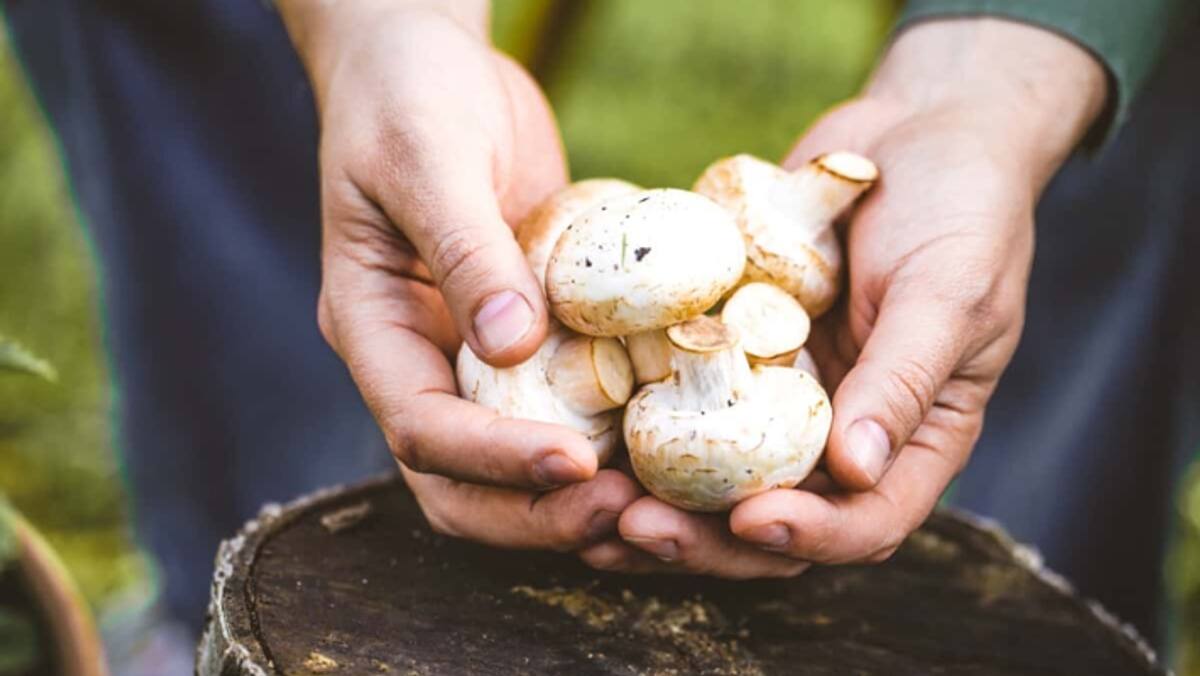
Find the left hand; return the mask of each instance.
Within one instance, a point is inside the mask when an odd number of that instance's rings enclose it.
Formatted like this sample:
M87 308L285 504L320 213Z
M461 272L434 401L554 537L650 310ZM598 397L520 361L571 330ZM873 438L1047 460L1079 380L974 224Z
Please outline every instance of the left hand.
M851 217L846 237L849 286L842 302L816 324L810 345L833 397L834 421L822 471L796 489L776 489L739 503L729 516L688 513L648 496L627 507L619 522L620 537L584 549L581 558L594 567L632 572L679 571L735 578L792 576L814 564L884 561L924 521L951 480L964 466L982 427L985 406L1019 341L1033 247L1033 209L1043 187L1098 114L1104 99L1104 75L1098 63L1073 43L1039 29L994 19L924 23L905 32L891 49L864 96L829 113L797 144L784 166L795 167L823 152L848 148L874 159L883 179ZM947 63L974 70L959 80ZM952 82L913 94L940 77Z

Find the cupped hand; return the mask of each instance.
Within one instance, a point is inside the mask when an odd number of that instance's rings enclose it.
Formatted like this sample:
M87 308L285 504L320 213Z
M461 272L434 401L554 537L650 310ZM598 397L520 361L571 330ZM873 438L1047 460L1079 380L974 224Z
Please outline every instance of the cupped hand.
M1034 239L1033 210L1042 187L1099 110L1103 97L1103 74L1088 54L1062 39L1029 27L990 21L984 39L971 40L971 22L950 22L950 35L929 34L937 24L910 30L897 43L864 96L830 112L801 139L784 164L793 168L824 152L851 149L875 160L882 180L849 217L845 238L849 275L842 302L816 323L809 343L832 397L834 419L822 470L796 489L774 489L739 503L727 517L687 513L647 495L626 509L619 522L620 536L580 552L595 567L634 571L682 571L736 578L795 575L811 563L877 562L885 559L924 521L954 476L962 469L982 428L985 406L1016 347L1020 334ZM967 86L947 88L949 96L899 96L887 86L888 78L900 77L904 91L946 75L946 61L928 57L928 43L969 52L993 40L1008 50L1025 40L1046 55L1046 63L1003 64L1027 75L1012 90L974 92ZM1079 82L1087 87L1070 106L1052 92L1029 100L1038 80L1049 67L1083 71Z
M598 469L595 454L586 438L565 427L506 418L458 397L451 361L462 339L484 360L499 367L518 363L536 351L547 330L547 312L541 291L509 227L567 179L554 120L538 88L521 68L491 48L484 35L485 18L411 2L318 3L294 0L280 4L288 27L310 73L321 119L322 283L317 317L324 336L346 363L429 521L436 530L500 546L573 549L613 532L619 512L639 494L634 482L619 472Z

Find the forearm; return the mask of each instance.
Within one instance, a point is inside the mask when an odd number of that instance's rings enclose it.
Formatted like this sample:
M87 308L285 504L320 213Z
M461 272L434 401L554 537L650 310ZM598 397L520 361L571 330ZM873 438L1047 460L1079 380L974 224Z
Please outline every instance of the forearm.
M1015 22L988 18L938 20L917 24L901 32L882 59L865 90L865 95L914 114L944 111L958 125L967 125L985 142L993 142L1030 173L1034 190L1040 190L1068 155L1075 148L1103 110L1108 92L1104 68L1091 54L1077 44L1050 31Z
M438 13L454 21L480 39L486 40L489 32L490 0L276 0L276 5L291 39L313 81L321 80L335 57L340 44L374 25L380 12L419 11Z

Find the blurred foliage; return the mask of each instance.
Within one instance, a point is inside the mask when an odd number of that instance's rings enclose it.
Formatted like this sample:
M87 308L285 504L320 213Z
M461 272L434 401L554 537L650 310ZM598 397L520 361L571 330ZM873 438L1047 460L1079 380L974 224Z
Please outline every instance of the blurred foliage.
M7 352L33 371L48 374L49 363L56 366L59 382L0 373L0 491L42 532L61 555L93 605L146 578L141 559L131 544L117 467L111 444L110 395L98 314L95 273L86 240L77 225L52 141L14 60L0 36L0 322L11 342L0 342L0 359ZM10 346L31 345L45 361Z
M0 371L7 371L37 376L52 382L57 381L57 372L51 364L45 360L38 357L16 341L0 335Z
M1179 519L1174 548L1168 561L1169 575L1173 595L1179 610L1177 667L1181 675L1200 676L1200 460L1196 460L1183 483L1184 487L1177 501Z

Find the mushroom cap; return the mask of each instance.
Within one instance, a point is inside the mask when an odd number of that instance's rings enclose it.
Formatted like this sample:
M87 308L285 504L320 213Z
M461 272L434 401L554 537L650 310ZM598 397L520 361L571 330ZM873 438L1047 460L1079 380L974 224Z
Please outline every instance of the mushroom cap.
M771 284L760 282L752 282L738 288L725 302L721 311L721 322L735 329L740 337L742 347L753 364L784 357L784 363L791 364L796 353L804 344L810 332L810 319L801 304L790 294Z
M812 317L819 316L833 304L841 284L842 256L833 226L835 217L875 180L878 171L870 160L851 153L839 152L823 156L793 173L769 162L744 154L720 160L709 167L696 182L694 190L711 198L733 213L746 241L747 255L746 276L747 280L772 282L797 298Z
M549 372L553 358L562 344L572 338L573 334L556 323L552 324L546 340L535 354L524 362L513 367L497 368L482 362L464 341L457 358L456 373L460 395L505 417L564 425L582 433L592 444L601 465L607 462L620 442L620 408L592 415L586 415L573 409L569 403L555 393L550 381Z
M703 411L681 411L672 407L675 397L671 381L647 385L628 403L624 423L624 434L632 464L639 481L659 499L684 509L709 512L722 511L747 498L771 489L795 487L813 470L823 451L833 418L827 394L810 374L789 367L757 366L752 371L754 386L749 396L724 409Z
M570 184L553 194L540 204L517 228L517 239L538 281L544 288L545 272L553 248L558 239L574 219L595 204L615 196L637 192L642 188L631 183L616 178L595 178L580 181Z
M730 214L706 197L678 189L657 189L612 198L592 207L575 219L555 244L546 273L546 289L553 315L573 330L594 336L620 336L668 326L701 314L714 305L742 276L746 257L743 239Z

